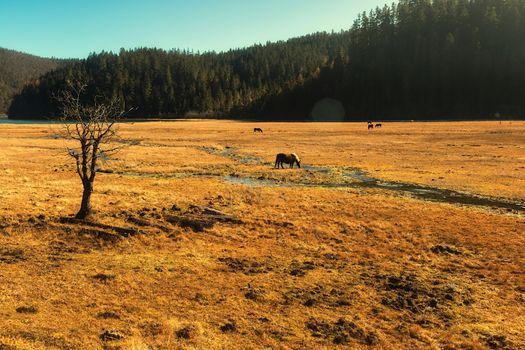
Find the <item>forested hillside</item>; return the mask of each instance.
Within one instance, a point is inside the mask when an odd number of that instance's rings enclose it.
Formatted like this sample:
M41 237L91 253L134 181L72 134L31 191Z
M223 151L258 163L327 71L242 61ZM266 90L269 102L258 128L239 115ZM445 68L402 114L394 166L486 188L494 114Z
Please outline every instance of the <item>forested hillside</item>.
M30 55L2 48L0 48L0 114L5 113L10 103L12 98L15 94L19 93L25 84L32 82L41 75L58 67L60 61Z
M433 1L413 0L400 2L395 6L378 9L368 14L362 14L354 24L348 36L349 49L336 58L333 65L322 71L318 79L297 87L289 93L273 98L264 109L265 114L283 113L290 115L303 115L310 112L312 103L323 97L330 97L342 101L346 109L346 115L352 117L366 116L380 118L409 116L413 119L424 119L448 117L465 117L524 116L525 109L525 0L437 0Z
M130 51L121 50L119 55L105 52L91 55L81 62L47 73L37 83L28 85L15 100L10 110L10 116L50 116L56 113L56 104L52 97L53 92L63 88L66 80L78 78L88 81L90 95L102 95L120 98L127 107L133 106L137 109L136 114L142 116L178 116L193 112L221 115L248 109L253 104L272 95L277 95L319 75L320 69L330 63L330 53L337 51L345 42L343 34L332 35L322 33L289 40L285 42L271 43L223 53L213 53L195 54L187 52L143 48Z
M398 3L362 14L348 31L337 33L319 33L289 40L220 53L195 54L187 52L152 49L122 50L119 54L105 53L95 54L82 61L46 74L39 81L28 85L12 104L9 113L10 117L51 116L57 113L56 103L50 96L62 87L67 79L80 78L88 81L90 94L121 98L126 107L136 107L136 114L142 116L181 116L193 112L203 115L269 118L308 118L316 102L328 97L340 101L345 107L345 119L409 117L413 119L474 116L523 115L525 110L525 0L402 0Z

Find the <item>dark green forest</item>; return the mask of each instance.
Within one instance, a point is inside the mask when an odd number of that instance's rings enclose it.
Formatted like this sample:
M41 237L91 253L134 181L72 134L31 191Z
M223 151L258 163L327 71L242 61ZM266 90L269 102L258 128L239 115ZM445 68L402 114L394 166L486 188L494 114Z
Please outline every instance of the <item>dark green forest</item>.
M67 80L80 79L88 83L88 97L101 96L121 99L124 108L135 108L132 116L157 117L196 115L200 116L303 120L311 118L315 103L328 98L342 102L345 120L403 118L418 119L511 116L525 115L525 0L402 0L395 4L361 14L347 31L335 33L318 33L288 40L218 53L211 52L199 53L141 48L129 51L121 50L119 54L102 52L44 74L40 79L29 84L14 98L9 110L9 116L14 118L35 117L50 117L58 114L58 106L52 95L64 88Z
M41 75L54 69L58 68L62 61L58 60L43 58L18 52L16 51L0 48L0 114L6 113L13 96L21 91L25 84L33 82Z

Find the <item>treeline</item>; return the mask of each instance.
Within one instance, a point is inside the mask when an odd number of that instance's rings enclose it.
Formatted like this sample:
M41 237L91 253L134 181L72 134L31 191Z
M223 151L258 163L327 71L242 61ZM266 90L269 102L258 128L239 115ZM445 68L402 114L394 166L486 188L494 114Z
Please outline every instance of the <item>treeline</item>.
M304 119L309 117L316 102L328 98L342 102L347 120L361 118L401 118L486 117L525 114L525 0L402 0L395 4L361 14L349 31L339 33L320 33L290 40L221 53L194 54L187 52L151 49L123 50L117 55L109 53L93 54L85 60L48 73L37 82L29 85L14 99L9 112L10 117L52 116L57 114L57 103L52 99L53 93L62 88L67 79L81 78L88 82L91 96L102 95L121 98L125 107L137 107L136 114L142 116L181 116L193 112L200 115Z
M265 110L266 114L282 113L299 116L309 113L314 102L327 96L343 102L347 117L369 117L383 119L398 117L416 119L513 116L525 116L525 0L404 0L389 7L379 8L369 13L363 13L355 22L349 34L349 50L336 57L332 65L322 70L319 78L296 88L286 94L274 97Z
M9 106L14 95L20 92L25 85L35 80L41 75L58 67L62 61L58 60L43 58L18 52L16 51L0 48L0 114L6 113Z
M228 115L249 109L254 103L273 95L277 95L319 75L321 68L330 64L331 54L344 44L344 34L319 33L282 42L272 43L221 53L212 52L201 54L175 50L167 52L163 50L142 48L130 51L122 50L117 54L104 52L91 55L86 59L46 74L36 83L27 85L14 100L9 111L9 117L49 117L57 114L58 106L53 96L65 86L67 80L80 79L88 84L88 97L101 96L121 99L124 108L135 108L134 114L141 117L160 116L182 116L190 113L216 115Z

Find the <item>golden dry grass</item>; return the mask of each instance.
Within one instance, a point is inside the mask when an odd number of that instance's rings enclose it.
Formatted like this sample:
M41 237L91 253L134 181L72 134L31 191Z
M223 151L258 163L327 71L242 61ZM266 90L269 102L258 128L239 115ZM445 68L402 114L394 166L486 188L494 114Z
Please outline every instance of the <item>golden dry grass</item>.
M225 121L185 121L164 123L139 123L120 125L121 135L135 142L102 166L108 173L98 174L93 200L97 222L113 226L139 229L140 233L131 237L117 237L111 229L61 222L60 217L74 214L80 201L79 182L64 151L64 140L54 138L55 126L0 126L0 349L321 349L325 348L510 349L525 349L525 218L522 214L418 200L390 191L371 188L315 186L338 181L345 168L362 168L379 179L403 181L525 202L525 122L413 123L386 123L382 129L368 132L364 124L248 123ZM199 233L170 221L173 204L185 211L193 204L212 208L239 218L241 222L218 222L211 228ZM326 173L309 169L271 170L275 152L296 151L305 165L318 165L330 170ZM310 187L248 186L224 182L224 174L313 184ZM264 134L252 134L253 126L262 126Z

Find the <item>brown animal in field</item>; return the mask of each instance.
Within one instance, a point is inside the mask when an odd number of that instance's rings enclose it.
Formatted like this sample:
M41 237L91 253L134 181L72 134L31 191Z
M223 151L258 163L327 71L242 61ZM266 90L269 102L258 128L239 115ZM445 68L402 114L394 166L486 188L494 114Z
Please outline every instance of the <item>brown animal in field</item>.
M258 132L263 133L263 130L260 128L254 128L253 132L255 133Z
M279 166L284 169L283 163L290 164L290 168L293 168L295 162L296 163L297 163L298 168L300 168L300 159L295 153L287 154L283 153L279 153L276 157L275 164L274 168L279 168Z
M375 123L375 128L381 128L382 126L382 124L381 123L377 123L376 125Z
M368 123L368 130L375 128L374 127L374 125L370 123L369 125Z

